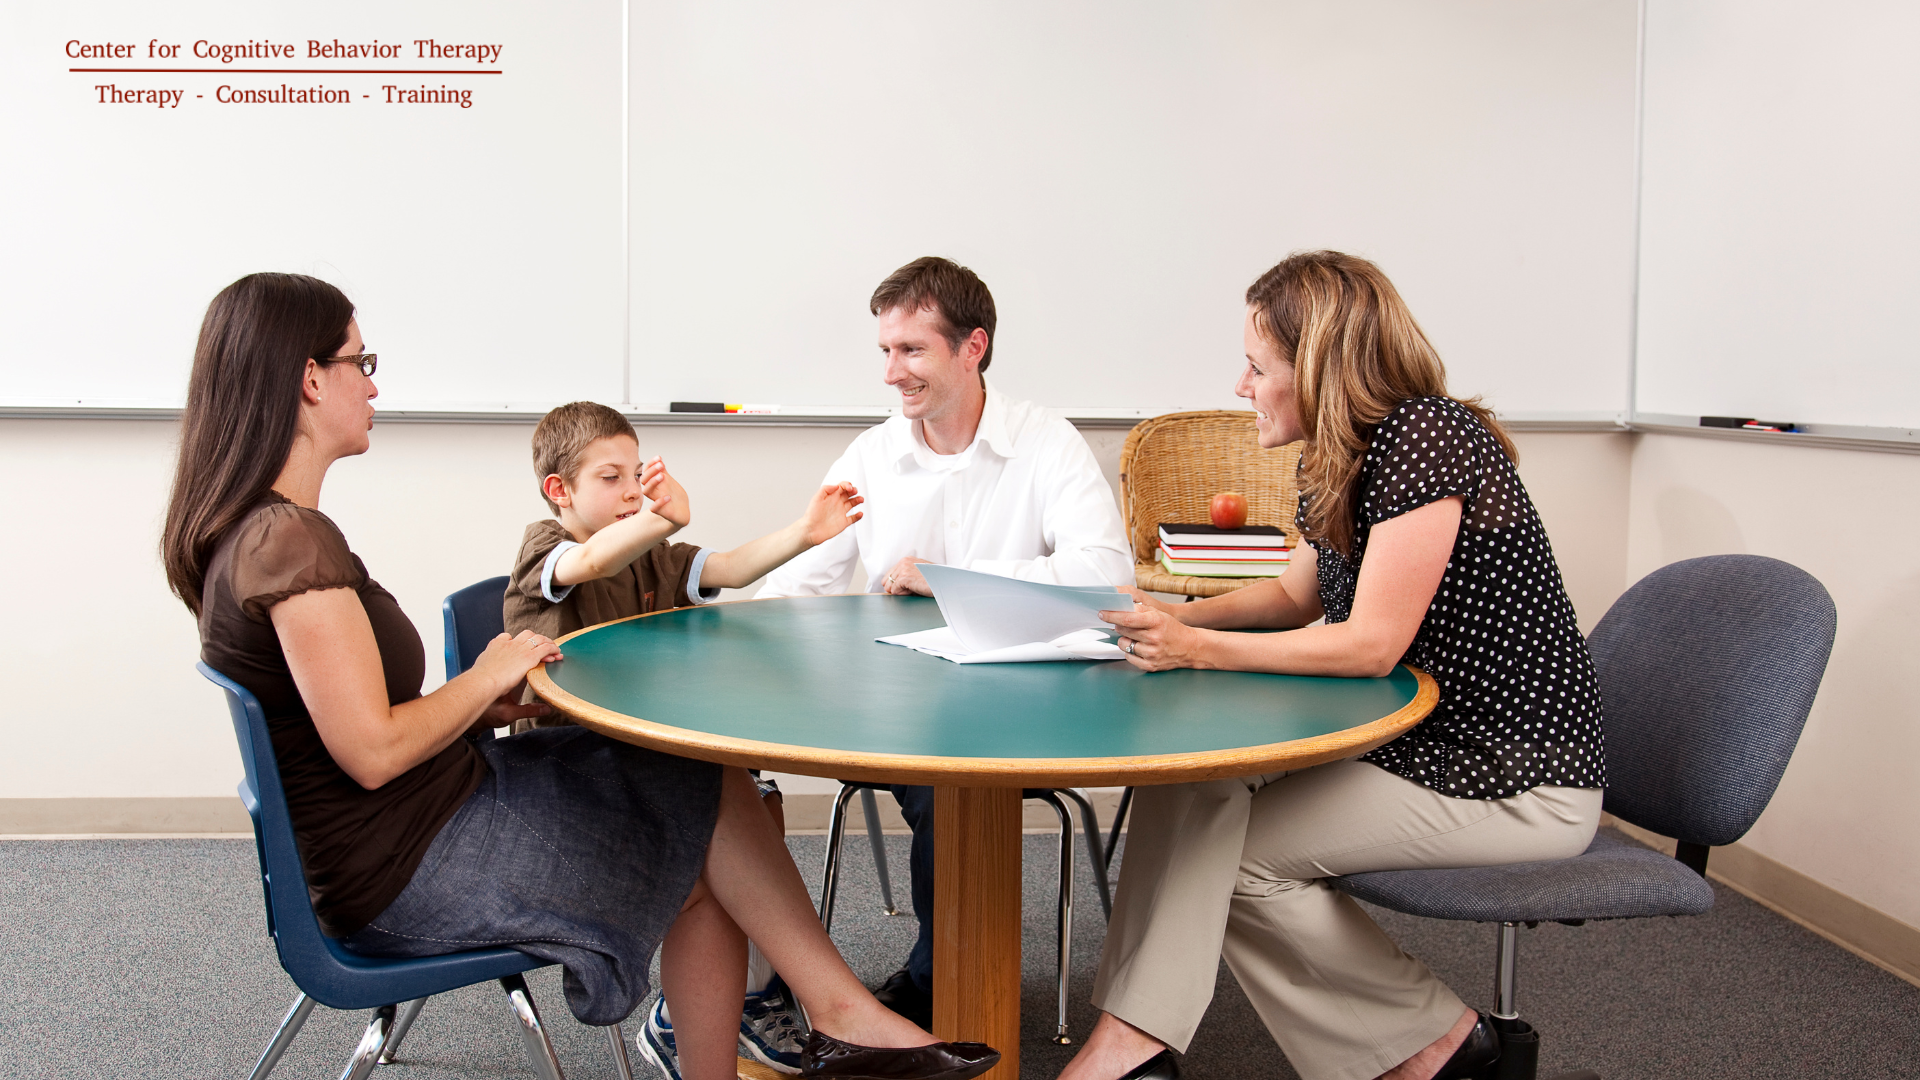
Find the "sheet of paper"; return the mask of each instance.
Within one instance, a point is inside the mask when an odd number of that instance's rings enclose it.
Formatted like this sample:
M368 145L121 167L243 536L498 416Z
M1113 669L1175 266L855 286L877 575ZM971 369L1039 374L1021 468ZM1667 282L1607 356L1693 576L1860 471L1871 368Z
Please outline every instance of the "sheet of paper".
M919 564L946 622L968 654L1022 645L1048 643L1074 630L1107 627L1097 614L1102 610L1131 610L1131 598L1106 586L1062 586L1026 581L935 564Z
M966 649L950 627L943 626L923 631L875 639L881 643L897 645L960 664L1124 659L1121 650L1102 632L1090 629L1078 630L1047 642L1028 643L997 649L973 652Z

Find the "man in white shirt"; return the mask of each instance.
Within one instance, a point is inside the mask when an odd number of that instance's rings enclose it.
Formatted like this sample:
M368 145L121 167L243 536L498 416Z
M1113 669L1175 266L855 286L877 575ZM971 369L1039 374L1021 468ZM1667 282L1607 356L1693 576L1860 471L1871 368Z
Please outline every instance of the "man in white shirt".
M883 281L869 301L878 326L886 383L900 393L902 413L859 435L828 471L825 483L851 482L865 497L865 518L769 575L759 597L844 593L851 588L856 564L865 566L869 592L932 595L918 564L930 562L1054 584L1127 586L1132 582L1132 558L1114 496L1083 437L1060 414L1005 397L983 379L992 358L996 318L992 295L973 272L944 258L926 257L907 264ZM931 1024L933 851L931 788L898 786L892 789L914 834L911 865L913 906L921 927L907 965L876 991L876 997L923 1026Z

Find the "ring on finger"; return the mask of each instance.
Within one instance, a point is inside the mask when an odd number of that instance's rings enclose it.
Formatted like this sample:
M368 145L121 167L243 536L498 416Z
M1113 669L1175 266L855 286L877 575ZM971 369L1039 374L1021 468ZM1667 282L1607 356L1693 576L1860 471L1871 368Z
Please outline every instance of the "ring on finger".
M1134 639L1125 639L1124 651L1131 656L1134 654Z

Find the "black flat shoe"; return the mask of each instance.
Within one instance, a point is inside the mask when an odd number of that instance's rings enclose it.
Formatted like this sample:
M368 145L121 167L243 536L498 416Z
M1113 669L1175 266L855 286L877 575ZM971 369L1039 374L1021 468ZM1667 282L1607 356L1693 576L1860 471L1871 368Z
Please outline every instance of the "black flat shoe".
M913 1048L873 1048L843 1042L815 1030L809 1035L801 1057L801 1076L808 1078L835 1078L839 1080L968 1080L987 1071L999 1063L1002 1054L985 1044L965 1042L944 1042Z
M892 975L880 986L872 991L877 1000L892 1011L925 1030L931 1030L933 1007L931 992L918 988L907 969L903 968Z
M1481 1013L1476 1023L1460 1046L1435 1075L1432 1080L1473 1080L1491 1075L1491 1068L1500 1058L1500 1042L1485 1013Z
M1180 1072L1175 1054L1169 1049L1164 1049L1119 1078L1119 1080L1178 1080Z

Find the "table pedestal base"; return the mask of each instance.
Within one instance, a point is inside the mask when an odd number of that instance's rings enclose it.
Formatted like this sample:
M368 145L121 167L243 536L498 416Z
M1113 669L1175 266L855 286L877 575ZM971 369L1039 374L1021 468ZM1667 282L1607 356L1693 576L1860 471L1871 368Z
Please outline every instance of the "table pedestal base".
M933 962L934 1034L942 1039L985 1042L1002 1052L1001 1064L985 1075L986 1080L1017 1080L1019 1074L1021 927L1021 788L935 788L935 911Z

